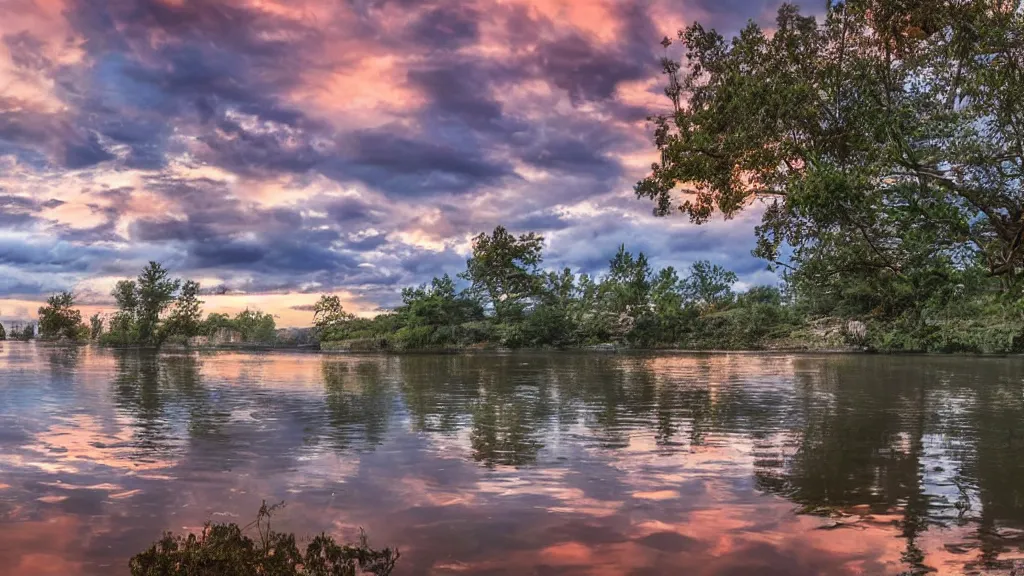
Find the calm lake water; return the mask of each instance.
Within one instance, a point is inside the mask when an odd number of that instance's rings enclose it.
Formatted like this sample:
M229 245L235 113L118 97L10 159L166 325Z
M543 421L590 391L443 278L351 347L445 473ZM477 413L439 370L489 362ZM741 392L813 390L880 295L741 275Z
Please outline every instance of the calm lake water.
M205 520L250 522L262 500L286 502L273 527L308 535L324 530L350 540L364 527L373 545L397 545L403 554L395 574L895 574L933 569L943 573L1008 573L1024 556L1024 360L935 357L739 355L621 355L542 353L447 356L333 356L293 353L121 353L90 348L55 349L20 343L0 343L0 574L32 575L125 574L128 558L168 530L199 529Z

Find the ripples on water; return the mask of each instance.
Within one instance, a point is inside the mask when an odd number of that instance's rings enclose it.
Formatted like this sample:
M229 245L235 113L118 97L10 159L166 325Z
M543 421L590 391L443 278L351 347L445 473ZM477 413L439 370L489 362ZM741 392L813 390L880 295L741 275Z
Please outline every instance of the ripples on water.
M309 535L324 530L352 539L365 526L374 543L402 548L398 574L785 574L1008 573L1024 553L1024 361L1017 359L841 356L520 354L445 356L324 356L308 354L153 354L1 343L0 348L0 574L123 574L128 557L168 530L197 529L205 520L249 522L262 499L288 502L274 527Z

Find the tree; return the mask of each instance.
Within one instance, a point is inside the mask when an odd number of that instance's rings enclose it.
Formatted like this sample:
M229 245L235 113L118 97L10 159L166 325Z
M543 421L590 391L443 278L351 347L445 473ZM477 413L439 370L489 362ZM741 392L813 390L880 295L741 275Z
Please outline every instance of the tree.
M657 327L657 333L654 339L658 343L674 343L678 341L683 326L685 297L685 285L673 267L669 266L659 271L651 283L651 304L653 318Z
M612 310L618 314L624 314L634 319L649 310L652 272L645 255L641 252L635 257L625 249L625 245L621 245L609 264L609 272L604 282L609 294Z
M274 318L271 314L247 308L235 316L231 323L233 328L237 329L242 335L243 342L249 342L272 343L276 338L276 324Z
M6 332L1 322L0 324L0 341L5 341L7 338Z
M20 341L27 341L32 340L35 336L35 323L27 323L23 325L20 323L13 323L11 327L11 332L10 337L15 340Z
M100 313L94 313L89 320L89 329L90 339L97 340L102 335L104 326L103 319Z
M108 344L124 345L133 344L138 344L137 316L139 307L137 286L135 280L122 280L117 282L111 293L119 310L110 319L107 334L103 335L102 341Z
M70 291L62 291L48 297L46 305L38 308L39 322L39 335L42 340L57 340L61 339L76 340L83 336L88 334L88 329L83 325L81 311L74 309L75 297Z
M664 61L673 113L655 118L655 144L662 156L650 175L636 185L636 194L654 200L657 214L665 215L677 208L697 224L707 221L716 210L730 218L756 200L766 204L756 253L774 264L795 266L820 259L823 278L852 273L903 282L909 270L937 262L977 262L1007 287L1013 286L1024 263L1024 201L1019 189L1024 170L1024 138L1019 119L1024 117L1024 75L1020 74L1019 40L1024 33L1024 14L1019 1L994 2L850 0L831 3L823 23L801 15L793 5L781 6L774 32L769 35L752 23L731 41L696 24L680 32L688 64ZM788 263L781 258L785 244L795 249ZM827 254L842 252L839 266ZM905 281L911 289L923 288L917 281Z
M732 301L734 295L731 288L738 279L736 274L717 265L713 265L707 261L698 261L691 264L690 275L683 282L683 292L691 301L707 309L715 309Z
M323 294L314 306L314 326L322 341L328 341L344 339L345 325L354 319L354 315L345 311L338 296Z
M210 313L203 322L200 328L200 333L207 335L213 335L217 330L222 328L235 329L235 327L230 316L225 313Z
M174 300L174 305L165 325L168 335L176 335L190 338L199 334L201 330L202 320L202 307L203 301L198 298L200 286L196 281L188 280L183 283L179 294Z
M136 318L139 340L141 344L159 345L166 334L160 329L161 314L173 303L175 293L180 285L180 280L169 278L169 272L158 262L150 261L140 274L136 283L136 295L137 307Z
M527 344L534 346L551 346L560 347L572 345L579 341L582 316L582 311L578 305L580 296L575 274L568 268L564 268L561 272L549 271L542 275L543 284L539 292L538 302L526 319L525 334Z
M497 226L490 236L482 232L473 239L472 257L467 261L467 270L458 276L470 282L470 292L485 299L492 309L499 322L520 319L528 305L528 300L536 295L541 284L540 265L542 261L543 237L533 233L523 234L518 237L511 234L502 226Z

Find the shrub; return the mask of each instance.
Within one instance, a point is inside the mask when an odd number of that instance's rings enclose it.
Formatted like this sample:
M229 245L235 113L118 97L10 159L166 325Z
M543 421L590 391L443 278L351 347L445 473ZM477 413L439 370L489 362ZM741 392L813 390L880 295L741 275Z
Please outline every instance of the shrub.
M300 553L294 534L272 532L270 520L274 511L284 503L268 507L264 501L254 522L243 529L235 524L206 524L199 535L176 536L168 532L147 550L131 558L129 565L132 576L354 576L358 574L390 575L399 557L397 549L375 550L369 547L364 534L357 545L339 545L329 536L321 534L312 539L304 553ZM257 533L257 541L244 534L246 529L254 526Z

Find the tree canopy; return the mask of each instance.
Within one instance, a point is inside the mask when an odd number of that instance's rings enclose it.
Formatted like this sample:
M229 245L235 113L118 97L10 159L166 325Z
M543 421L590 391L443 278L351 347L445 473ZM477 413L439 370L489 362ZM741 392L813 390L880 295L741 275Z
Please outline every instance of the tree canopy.
M998 329L1001 338L1018 339L1008 327L1023 320L1016 302L1021 296L1020 273L1024 263L1024 194L1021 187L1024 156L1024 13L1020 0L910 0L850 0L831 3L823 20L801 14L794 5L782 5L771 32L751 23L731 40L696 23L677 35L684 49L684 61L663 60L672 113L654 117L654 143L661 156L649 175L635 186L637 196L654 200L656 215L680 212L699 225L718 213L728 218L755 205L763 212L755 253L786 274L789 288L812 312L901 323L896 333L916 332L914 347L946 346L937 332L963 329L975 321L952 306L954 287L985 309L986 330Z
M783 243L794 247L797 264L842 245L853 258L851 264L899 275L914 265L915 258L978 259L992 275L1014 277L1024 260L1024 199L1019 189L1024 164L1024 77L1020 73L1024 27L1019 2L930 0L899 2L883 0L851 0L833 3L822 23L786 4L779 11L774 34L750 23L732 42L697 23L678 34L687 54L685 63L664 61L674 113L656 118L655 142L662 159L636 188L637 195L654 199L659 215L678 209L700 224L716 210L730 217L758 199L767 203L757 253L777 262Z
M48 297L47 304L38 309L39 323L39 337L44 340L57 340L61 339L72 340L84 339L88 338L89 328L83 324L81 312L74 308L76 298L70 291L62 291Z

